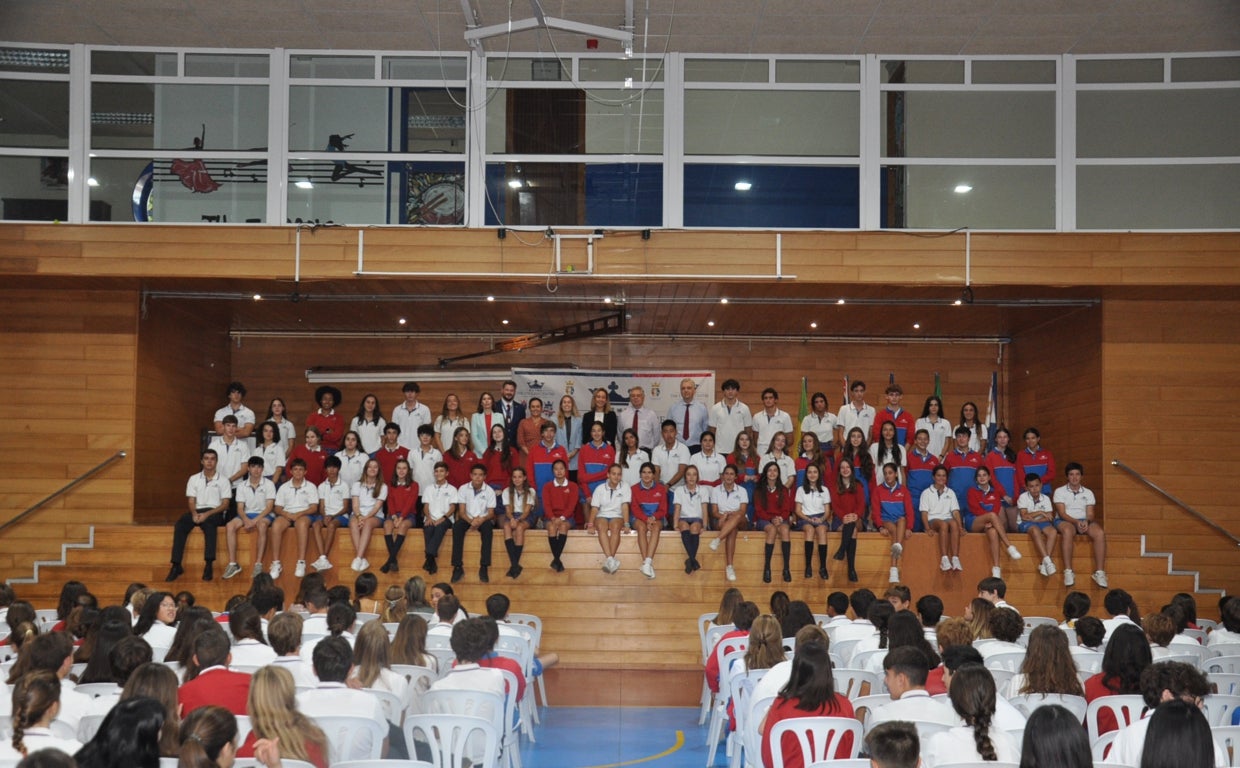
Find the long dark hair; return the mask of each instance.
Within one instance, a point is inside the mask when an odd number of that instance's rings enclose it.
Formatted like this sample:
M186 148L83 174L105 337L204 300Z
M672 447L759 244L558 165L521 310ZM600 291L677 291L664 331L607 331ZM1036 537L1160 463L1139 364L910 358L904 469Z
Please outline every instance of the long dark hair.
M57 609L57 618L60 620L65 620L76 605L79 596L88 593L87 588L81 581L71 580L64 583L60 593Z
M958 668L952 676L949 694L953 707L957 713L973 731L976 750L984 761L996 761L998 757L989 733L996 707L996 688L992 674L980 663L966 663Z
M165 720L165 711L163 705L155 699L142 697L119 702L104 718L95 736L73 756L80 768L159 768L159 734Z
M164 661L186 664L192 654L193 642L201 631L215 623L211 611L201 606L192 606L185 610L169 648L164 657Z
M1012 432L1005 426L999 426L995 431L994 436L1003 433L1008 435L1009 439L1008 445L1004 447L1001 452L1005 459L1010 463L1014 463L1017 457L1016 452L1011 444ZM996 444L995 451L999 450Z
M234 638L238 640L247 639L257 640L261 644L267 644L262 631L261 617L256 608L250 602L244 602L234 608L229 614L229 628Z
M152 592L146 599L136 622L133 627L133 634L140 636L145 635L155 622L162 602L165 597L172 598L172 594L167 592Z
M836 698L831 662L826 647L819 643L812 642L797 646L791 667L789 681L779 692L779 696L785 699L797 701L796 708L803 711L815 712L825 709L829 713L834 713L841 708Z
M1199 708L1180 699L1172 699L1159 705L1151 716L1139 768L1208 768L1214 765L1213 740L1209 723Z
M1141 694L1140 679L1141 674L1152 662L1152 652L1148 641L1140 626L1124 624L1117 627L1112 633L1107 643L1103 658L1101 670L1103 685L1114 694Z
M216 768L220 752L224 746L235 741L238 731L236 718L233 713L221 706L207 705L198 708L189 713L180 726L180 749L178 755L178 768Z
M877 454L877 466L883 466L888 463L892 463L898 468L903 464L903 449L899 444L894 422L886 421L880 428L879 436L876 442L878 447ZM883 431L889 423L892 428L892 437L889 445L883 436Z
M1037 707L1028 719L1022 742L1020 768L1092 768L1093 762L1087 734L1074 714L1061 705L1050 704Z
M855 482L860 482L857 477L871 477L874 473L874 463L869 451L869 446L864 431L858 427L854 427L847 433L841 452L842 457L849 460L853 468ZM854 448L851 443L851 437L854 432L859 433L862 438L861 445ZM860 466L860 475L857 471Z
M764 512L773 504L778 505L783 497L788 494L788 488L783 484L782 471L773 491L769 488L768 472L772 466L780 470L778 462L772 461L763 466L754 494L754 500L755 508L761 508Z
M925 654L930 669L939 666L941 660L931 643L926 639L925 632L917 615L907 609L895 613L887 622L887 647L889 652L900 647L913 647Z
M92 652L90 660L79 678L79 683L114 682L109 656L113 647L123 639L133 635L128 611L118 606L111 606L103 610L99 623L100 627L95 646Z

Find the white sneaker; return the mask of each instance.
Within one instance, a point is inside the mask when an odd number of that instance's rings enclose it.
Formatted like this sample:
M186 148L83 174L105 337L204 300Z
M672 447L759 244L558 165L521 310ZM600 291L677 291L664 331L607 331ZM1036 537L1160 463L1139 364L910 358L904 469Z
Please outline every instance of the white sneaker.
M1009 556L1012 560L1017 560L1021 559L1022 555L1017 548L1013 545L1009 545L1007 548L1007 552Z
M361 571L360 562L362 558L356 557L351 561L350 566L351 570L357 571Z
M945 572L951 570L952 566L950 561L947 556L942 556L940 560L940 570Z
M605 573L610 573L612 572L610 568L611 564L611 557L605 557L602 563L601 568Z
M958 556L952 556L951 561L952 569L955 571L963 571L963 566Z
M294 574L296 578L302 578L305 576L306 568L306 564L304 560L298 560L296 564Z
M715 537L710 541L709 546L710 551L717 551L721 543L721 537Z
M231 579L240 573L242 569L236 562L229 562L227 565L223 573L223 579Z
M282 563L278 560L274 560L270 567L270 576L274 579L278 579L282 573Z
M262 561L254 562L251 574L252 578L256 577L263 572L263 566L261 562Z
M330 561L325 556L321 555L312 565L318 572L329 570L333 567Z
M890 549L891 554L895 556L901 556L902 554L903 548L901 543L892 543Z
M1002 578L1001 567L997 566L993 566L991 570L992 576L994 578Z
M1046 570L1046 562L1044 561L1039 564L1037 569L1040 575L1044 576L1044 577L1049 575Z
M899 567L891 567L889 573L889 583L898 583L900 580Z
M359 559L359 566L360 566L358 570L362 571L366 571L370 568L370 564L368 560L364 557Z
M1069 587L1074 586L1075 582L1075 576L1074 571L1070 569L1066 569L1064 572L1064 586Z
M1053 575L1058 571L1052 560L1048 557L1043 559L1043 565L1045 569L1044 575L1049 577Z
M654 578L655 576L651 561L648 557L642 564L639 571L648 578Z
M1093 581L1101 588L1108 588L1108 583L1105 571L1099 570L1093 573L1092 576Z
M736 574L733 565L727 565L725 571L726 579L733 582L737 580Z

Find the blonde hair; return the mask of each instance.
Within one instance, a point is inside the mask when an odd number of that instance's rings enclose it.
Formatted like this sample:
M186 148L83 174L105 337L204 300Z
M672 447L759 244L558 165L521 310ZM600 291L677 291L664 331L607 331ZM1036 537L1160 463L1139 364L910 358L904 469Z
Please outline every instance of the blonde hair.
M942 619L936 627L936 638L939 646L944 649L953 645L968 645L972 643L973 637L973 631L971 625L965 619L958 617Z
M972 619L968 620L974 639L988 639L992 637L990 626L990 617L994 610L993 604L982 598L974 598L970 604Z
M756 618L751 626L748 647L744 657L746 670L755 670L768 669L785 660L785 656L782 644L782 631L780 623L773 615L765 614Z
M324 758L328 753L327 737L316 724L297 709L295 695L296 688L292 674L284 668L273 666L265 666L254 672L247 705L253 731L258 738L279 739L281 753L291 759L311 761L306 746L308 742L318 746Z
M37 726L47 716L50 721L49 711L58 703L61 692L60 682L54 672L41 670L27 673L16 681L12 693L12 747L24 757L29 753L23 740L26 729Z
M381 618L384 623L399 623L407 613L407 602L404 589L401 585L389 585L384 594L384 603Z
M355 676L364 687L373 687L383 669L390 669L389 655L390 641L381 621L371 620L363 625L355 638L354 653Z

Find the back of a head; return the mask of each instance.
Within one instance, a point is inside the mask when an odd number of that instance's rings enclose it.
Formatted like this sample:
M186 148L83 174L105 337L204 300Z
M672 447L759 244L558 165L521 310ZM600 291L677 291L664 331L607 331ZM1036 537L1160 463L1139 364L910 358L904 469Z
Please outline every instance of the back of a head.
M182 721L179 732L180 748L178 755L178 768L217 768L221 751L226 745L234 744L238 731L236 718L232 712L221 706L209 705L196 708Z
M1220 612L1220 617L1224 627L1227 631L1240 633L1240 599L1234 597L1222 605Z
M897 721L889 721L874 726L865 737L865 747L875 768L918 768L920 756L920 739L915 725L909 722Z
M272 610L279 611L283 610L285 597L283 589L275 585L261 587L253 591L250 602L260 616L267 616Z
M949 697L956 712L969 725L983 728L988 727L994 714L996 703L996 688L992 674L981 663L971 662L962 665L953 672L949 692Z
M981 580L978 585L978 591L993 593L1001 600L1005 598L1006 594L1006 583L1001 577L987 577Z
M319 641L315 646L312 657L313 668L317 677L323 682L345 682L353 662L352 650L347 641L343 637L330 636Z
M848 595L843 592L835 591L829 594L826 601L827 608L837 616L845 616L849 607L849 600Z
M164 703L166 712L176 713L177 705L177 694L180 681L172 669L160 663L151 662L139 666L133 670L122 689L120 699L125 700L143 698L150 698Z
M936 627L936 638L940 647L945 649L953 645L970 645L973 640L973 632L969 623L961 617L951 617L940 621Z
M816 643L808 643L797 648L792 661L788 683L780 692L781 697L798 700L797 708L807 711L815 711L826 705L830 714L836 709L835 695L831 661L827 649L823 646Z
M197 668L201 670L214 666L225 665L229 656L231 644L227 634L222 628L218 626L206 628L194 641L193 653L197 660Z
M829 650L830 641L829 636L824 629L816 624L812 624L801 628L795 635L795 647L798 648L805 644L812 643L817 643Z
M853 610L854 616L858 619L866 618L870 607L875 601L876 597L873 592L868 589L863 588L853 591L849 598L849 602Z
M30 753L16 764L16 768L78 768L78 764L72 756L56 748L48 747Z
M450 645L459 663L475 663L481 660L492 648L491 634L483 619L477 618L469 618L455 624L452 629L450 640Z
M760 614L760 610L756 604L750 601L744 601L737 606L733 613L733 622L737 629L747 631L752 627L752 623Z
M983 664L983 658L980 652L971 645L963 644L955 644L944 647L942 654L942 661L945 668L953 673L966 664Z
M1070 621L1086 616L1091 608L1091 599L1088 594L1078 591L1071 591L1066 595L1063 605L1063 613L1065 620Z
M793 637L803 627L815 623L814 615L806 602L799 600L790 602L786 613L781 622L783 636Z
M489 617L497 621L502 621L506 619L510 608L510 601L508 597L501 593L495 593L488 597L485 604L487 613Z
M1164 613L1151 613L1142 620L1142 627L1146 634L1150 644L1166 647L1177 634L1175 622Z
M26 671L43 670L56 673L73 652L73 642L67 633L61 632L44 633L32 639L22 648L22 655L26 657Z
M1140 677L1140 692L1147 706L1153 708L1161 702L1164 692L1168 692L1172 697L1194 699L1203 698L1211 693L1211 685L1206 675L1192 665L1180 662L1161 662L1150 665L1143 670Z
M1062 706L1055 704L1038 706L1030 715L1026 723L1021 750L1021 768L1091 768L1093 762L1087 732L1073 713Z
M992 612L989 619L989 626L992 637L997 640L1012 643L1017 642L1023 633L1024 625L1022 618L1015 610L1004 607L999 607Z
M743 595L740 589L735 587L730 587L722 594L719 609L713 622L717 625L724 625L734 623L733 614L737 606L744 601Z
M304 595L305 606L312 612L318 612L325 611L329 606L329 598L327 590L320 586L310 588Z
M747 670L767 669L785 659L782 644L783 634L780 623L773 615L765 614L755 619L749 633L749 644L744 656Z
M770 613L777 619L781 621L787 614L791 601L787 593L781 590L777 590L772 593L769 601Z
M1173 699L1158 705L1150 717L1139 768L1211 768L1214 764L1214 744L1209 723L1199 708L1180 699Z
M352 595L351 590L346 586L338 584L327 589L328 604L347 603L351 603Z
M134 636L123 639L112 648L109 661L113 676L113 680L117 685L124 686L134 671L142 665L153 661L153 650L149 643L143 638Z
M941 619L944 608L943 601L937 595L929 594L921 597L916 604L916 610L922 624L926 627L935 627Z
M250 639L265 643L262 631L260 611L249 601L241 603L231 610L228 615L229 629L236 640Z
M1113 693L1119 694L1140 693L1140 675L1152 662L1152 652L1144 633L1138 626L1131 624L1122 624L1113 631L1104 652L1102 667L1104 685Z
M346 602L338 602L332 604L327 613L326 620L328 630L331 635L338 636L351 630L357 621L357 614L352 605Z
M159 768L159 733L164 723L165 711L162 703L150 698L135 698L119 702L105 717L96 734L74 757L80 768Z
M921 650L912 646L902 646L890 650L883 659L883 671L891 671L905 676L913 687L924 688L928 677L929 661Z
M455 619L456 615L460 608L459 599L454 595L444 595L438 602L436 606L436 614L441 622L450 623Z
M1078 640L1082 646L1092 649L1099 650L1105 638L1106 630L1100 619L1090 616L1084 616L1076 620L1074 627Z
M1128 615L1134 602L1130 594L1121 589L1111 589L1104 595L1104 607L1110 616Z
M279 656L286 656L297 652L301 644L303 620L300 615L290 612L285 612L276 615L268 624L268 638L272 648Z

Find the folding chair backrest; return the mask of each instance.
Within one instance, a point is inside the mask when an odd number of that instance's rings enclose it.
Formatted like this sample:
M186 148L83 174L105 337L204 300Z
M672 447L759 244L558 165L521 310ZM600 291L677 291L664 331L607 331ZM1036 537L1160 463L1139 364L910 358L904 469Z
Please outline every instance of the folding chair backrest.
M412 752L414 744L420 742L428 744L435 757L435 765L446 768L464 765L466 760L481 768L494 768L498 762L500 735L494 724L487 719L463 715L436 714L412 716L406 719L403 731L406 743Z
M1004 670L1014 672L1018 672L1025 659L1025 652L1012 651L994 654L985 657L984 662L985 667L993 671L998 670Z
M1118 724L1119 728L1140 719L1145 706L1143 697L1139 695L1116 695L1099 697L1088 704L1086 717L1086 724L1091 743L1100 737L1098 721L1100 712L1107 710L1112 711Z
M383 741L388 735L387 724L377 722L369 717L342 715L320 716L312 718L323 731L327 737L329 748L329 763L333 764L350 759L377 759L381 757Z
M1214 739L1222 748L1229 761L1227 765L1234 767L1240 765L1240 726L1225 725L1227 726L1215 726L1211 728Z
M1240 674L1233 674L1218 672L1207 673L1208 680L1217 688L1217 693L1221 695L1240 695Z
M865 670L849 668L835 668L833 674L836 691L850 700L861 696L872 695L879 692L879 681L877 675ZM867 683L869 687L868 691L864 688Z
M1234 695L1210 694L1203 698L1202 710L1211 726L1232 725L1232 720L1236 709L1240 707L1240 696Z
M1019 711L1027 717L1033 713L1038 707L1054 704L1065 707L1075 715L1080 722L1084 723L1089 703L1081 696L1062 694L1021 694L1009 697L1008 701Z
M784 768L783 744L785 734L790 734L794 737L804 764L837 757L854 758L859 754L862 738L861 724L853 718L839 717L798 717L782 720L771 727L769 736L773 768ZM851 736L849 747L841 753L842 745Z
M1208 673L1213 672L1221 672L1229 674L1240 674L1240 655L1228 655L1226 656L1218 656L1204 660L1201 665L1202 670Z

